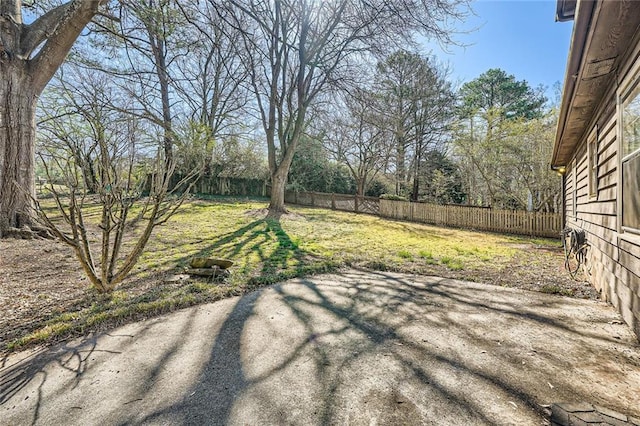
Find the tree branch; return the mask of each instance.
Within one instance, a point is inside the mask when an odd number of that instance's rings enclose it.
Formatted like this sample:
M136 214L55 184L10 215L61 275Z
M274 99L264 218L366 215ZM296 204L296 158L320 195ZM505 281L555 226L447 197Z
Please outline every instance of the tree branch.
M22 24L21 7L21 0L0 0L0 15L4 15L9 16L12 20L18 24Z
M33 71L33 90L39 95L65 59L71 48L85 27L97 12L101 4L106 3L107 0L72 0L42 16L43 21L33 30L43 32L46 28L50 31L47 35L44 46L31 61L31 67ZM45 24L56 17L57 24L50 28ZM31 48L35 48L43 41L37 33L32 40L41 42ZM57 9L63 10L56 12Z
M52 35L62 18L67 12L72 2L69 2L53 9L38 18L30 25L25 25L22 30L22 35L19 54L21 58L28 59L36 48L51 35Z

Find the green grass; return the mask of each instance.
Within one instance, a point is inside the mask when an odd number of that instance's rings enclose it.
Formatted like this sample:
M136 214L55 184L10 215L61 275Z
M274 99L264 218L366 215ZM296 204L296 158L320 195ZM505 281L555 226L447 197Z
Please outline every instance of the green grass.
M440 259L441 263L451 270L455 271L459 271L464 269L464 265L461 259L456 257L457 258L454 258L449 256L445 256Z
M156 229L144 253L129 279L116 291L108 295L99 295L92 290L68 312L59 312L44 320L30 333L9 343L7 349L14 350L28 345L57 340L70 336L103 329L176 309L245 293L259 287L291 278L332 271L347 266L361 266L378 270L441 274L448 272L468 272L471 277L476 272L508 265L518 250L513 246L531 239L451 229L381 219L374 216L291 206L291 214L277 218L264 218L265 201L217 198L188 203L166 224ZM183 272L192 256L210 256L234 260L230 278L223 284L192 278L177 283L162 281L161 274ZM536 245L554 245L550 241L537 239ZM142 283L150 281L154 284L141 290Z
M411 260L413 259L413 255L408 251L406 250L402 250L398 252L398 257L402 258L401 259Z

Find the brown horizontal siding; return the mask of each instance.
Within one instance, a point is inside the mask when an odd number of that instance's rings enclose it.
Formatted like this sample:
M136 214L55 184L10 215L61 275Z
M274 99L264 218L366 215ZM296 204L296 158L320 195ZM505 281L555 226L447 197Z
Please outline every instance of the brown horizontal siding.
M617 148L617 143L613 143L610 148L603 153L598 155L598 177L604 176L612 173L617 170L618 164L618 159L616 150Z
M619 244L620 249L627 252L632 255L639 259L640 259L640 246L629 241L624 239L620 239ZM640 274L640 264L636 264L636 272L637 270Z
M580 220L585 222L597 228L602 228L616 233L617 227L617 217L614 215L603 215L599 213L584 213L584 212L580 214Z
M581 191L587 189L588 179L587 166L586 161L580 161L577 166L577 185L579 195Z
M639 244L636 242L621 240L619 244L621 250L619 263L620 262L622 271L627 271L619 277L621 281L632 290L632 294L633 302L631 306L634 316L633 320L634 322L630 324L640 338L640 279L638 275L640 267L640 261ZM635 45L626 62L627 69L621 68L620 75L624 76L627 71L633 67L637 66L640 55L640 30L636 32ZM636 76L636 79L640 77Z
M618 150L616 114L610 114L607 121L602 121L598 137L598 162L597 197L590 197L588 193L589 170L585 141L576 156L575 170L568 170L565 179L565 194L567 217L567 226L585 230L589 244L588 263L590 270L590 280L601 293L603 299L611 303L617 308L627 324L631 326L640 339L640 245L632 241L621 239L617 231L618 224L617 211L618 183ZM575 217L572 209L574 192L576 194L577 210Z
M617 186L618 177L617 174L617 168L609 171L605 173L599 171L598 186L599 190Z
M617 154L617 145L615 136L612 137L608 137L609 135L604 136L609 138L600 141L598 156L599 160L599 165L602 166L606 162Z
M605 122L599 125L598 137L601 142L599 144L601 149L603 149L610 144L617 134L617 122L615 118L615 106L614 109L608 113L608 117ZM615 98L611 97L610 101L615 103Z
M598 239L614 246L617 242L617 238L615 232L608 228L601 226L598 224L585 221L579 221L581 226L578 226L583 229Z
M625 250L619 249L618 260L622 267L627 269L632 273L637 267L639 261L638 257L631 253ZM636 268L632 269L634 264Z
M607 187L602 189L598 188L598 192L597 201L599 202L614 201L615 203L617 196L617 187L615 186L609 186Z
M640 294L640 276L635 272L621 266L617 270L616 278L623 282L627 283L629 288L636 294ZM636 313L637 316L637 310Z
M580 217L580 213L591 213L609 215L616 215L617 203L615 200L601 202L599 201L587 202L586 197L579 197L577 209L578 213L578 217Z
M617 170L618 164L617 159L617 155L614 155L606 159L606 161L600 163L599 167L598 168L598 174L599 176L603 176Z
M567 169L567 172L565 176L565 195L564 199L565 203L565 211L567 217L574 217L575 213L573 207L573 202L574 194L573 189L575 184L574 179L574 174L571 169Z

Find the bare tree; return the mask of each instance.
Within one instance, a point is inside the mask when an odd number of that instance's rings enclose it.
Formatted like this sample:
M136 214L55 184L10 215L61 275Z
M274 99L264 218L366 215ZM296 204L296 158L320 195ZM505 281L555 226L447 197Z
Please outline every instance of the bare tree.
M165 158L168 163L172 162L174 147L176 140L176 86L177 62L189 54L190 44L183 37L182 27L186 24L174 0L144 0L136 1L120 0L112 7L108 16L101 16L95 20L95 31L91 34L90 43L86 43L76 50L73 60L76 64L84 66L87 72L96 72L105 73L113 77L113 83L119 87L124 95L136 101L128 105L130 109L124 112L146 121L159 128L163 134L162 143ZM102 55L95 55L95 45L103 51Z
M68 191L61 192L55 183L48 186L54 197L62 223L52 217L35 201L39 218L44 226L64 242L72 247L92 285L101 293L110 292L127 277L141 256L154 228L166 222L178 209L188 193L186 189L179 198L172 198L174 190L170 185L173 169L166 170L167 163L162 156L158 155L149 194L142 202L141 211L135 218L135 222L143 221L142 230L126 254L122 253L126 234L134 220L129 214L142 193L144 180L136 175L135 154L123 159L111 149L107 141L100 139L97 160L100 188L97 193L97 198L89 197L80 182L79 172L74 164L60 158L48 158L44 163L49 175L49 163L63 170ZM91 207L100 209L100 222L95 229L87 218L87 212ZM173 188L182 188L195 180L195 174L185 178ZM96 231L101 236L95 239ZM97 243L99 250L93 248Z
M396 195L405 195L409 191L413 200L417 200L420 186L420 168L422 156L444 140L454 119L455 98L451 85L447 80L448 70L432 58L404 50L400 50L388 56L377 65L376 87L382 119L380 123L386 126L394 141L394 160L396 187Z
M149 57L158 82L160 97L162 124L164 133L163 140L164 156L167 164L171 164L173 160L173 150L174 138L172 104L170 97L169 49L168 40L176 25L175 15L172 11L170 0L137 0L139 1L127 2L121 1L142 24L146 37L143 42L146 46L131 42L135 36L131 34L125 35L127 42L138 51Z
M189 54L181 57L175 61L174 79L176 94L180 100L180 111L184 122L180 126L179 131L197 132L205 147L196 153L206 157L205 174L216 174L236 167L220 167L221 163L227 159L219 155L222 150L227 155L231 151L225 148L240 147L243 137L257 125L256 120L246 113L249 93L245 84L248 74L236 52L234 45L241 42L239 33L230 28L225 28L225 24L216 11L218 7L215 0L188 0L175 3L185 23L179 27L179 38L189 45ZM178 174L189 169L189 156L194 154L193 146L183 144L184 138L178 135L176 142L176 153L178 157ZM242 148L235 153L241 155Z
M79 35L95 15L105 0L72 0L50 9L38 17L30 24L24 24L22 16L23 1L17 0L0 0L0 73L2 77L0 84L0 190L0 237L9 236L18 228L33 225L33 220L29 213L32 209L35 192L35 111L38 98L49 81L63 62Z
M465 15L461 5L467 3L463 0L375 1L361 1L347 0L324 2L305 0L253 0L247 1L231 0L228 7L219 12L234 29L242 31L242 57L250 75L251 83L265 134L272 187L270 212L284 212L284 193L289 169L306 124L307 113L318 95L324 91L330 83L336 83L361 53L374 50L381 51L397 43L410 42L416 31L446 40L449 34L447 25L449 19Z
M117 19L101 19L95 42L106 49L115 60L95 62L90 50L82 58L86 67L110 74L125 94L136 101L127 112L162 128L164 155L169 163L176 154L178 169L188 168L189 164L178 164L194 154L203 155L211 161L212 149L217 139L232 136L238 131L246 102L246 90L241 90L246 74L232 45L238 42L238 36L230 29L223 31L223 23L215 11L215 3L210 0L146 0L142 1L121 1L119 6L113 13ZM187 144L197 139L204 144L200 148Z
M106 77L98 75L87 78L80 90L63 92L65 103L49 103L53 122L64 115L72 121L85 123L85 128L75 128L79 134L62 133L63 137L87 138L86 144L92 146L95 152L91 162L95 172L95 189L85 184L83 164L59 148L61 144L49 143L52 149L41 152L42 164L49 178L48 190L54 196L58 215L50 215L36 203L36 212L42 224L56 236L72 247L92 285L101 293L111 291L127 277L141 255L155 227L165 222L182 204L201 168L194 168L192 173L176 185L170 185L175 163L166 161L163 150L156 139L144 140L140 127L141 120L120 111L127 108L113 107L114 88ZM133 224L142 222L141 231L132 232ZM133 243L126 242L128 233L134 234ZM89 218L99 211L99 221ZM141 197L145 189L149 191L148 197ZM59 133L53 132L47 135L54 138ZM136 215L130 214L134 208L138 211ZM52 178L54 174L59 177L57 181Z
M452 128L455 118L455 106L456 98L451 84L448 80L449 70L445 67L435 62L434 58L423 57L418 80L418 90L414 99L415 105L413 109L413 131L412 146L413 152L411 164L412 176L412 189L410 194L413 201L417 201L421 190L420 176L424 174L421 169L425 155L434 150L444 151L449 141Z
M82 182L88 193L92 194L98 192L98 180L96 166L96 158L98 154L98 145L97 141L104 130L104 123L108 123L112 118L104 113L104 105L103 93L94 89L99 80L105 87L107 78L104 74L96 74L84 75L74 66L67 64L61 67L60 71L44 92L40 100L40 109L37 115L38 121L37 153L46 152L68 158L82 171Z
M323 127L325 149L329 151L336 161L347 166L356 184L356 195L364 196L367 189L380 172L384 171L386 161L391 153L391 145L384 128L379 125L381 118L375 105L375 95L370 91L360 89L352 91L345 101L344 109L337 107L338 101L334 102L327 118L320 121L319 125Z
M214 139L236 136L238 128L246 124L246 105L248 101L248 94L243 85L248 76L248 72L242 65L234 46L241 42L241 34L230 28L225 28L225 23L217 14L216 0L189 0L177 3L188 24L182 27L183 38L189 40L190 53L177 62L180 76L177 86L177 91L185 106L183 107L190 120L208 128L209 136Z
M502 124L501 128L502 138L493 141L501 145L501 153L498 168L503 172L503 176L509 176L509 179L495 179L495 185L499 195L497 199L507 207L537 211L558 212L561 192L560 179L558 175L550 171L548 160L551 156L557 122L557 114L554 110L542 117L529 120L523 119L514 120Z

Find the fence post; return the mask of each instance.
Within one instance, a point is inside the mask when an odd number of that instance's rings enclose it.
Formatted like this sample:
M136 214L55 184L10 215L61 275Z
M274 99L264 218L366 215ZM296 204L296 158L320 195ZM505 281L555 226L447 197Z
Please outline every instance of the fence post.
M350 210L347 205L346 210L357 213L363 212L377 214L382 217L426 223L438 226L449 226L493 232L513 233L534 236L557 236L561 229L562 216L558 214L504 210L496 210L489 208L466 206L433 205L424 203L390 200L375 200L374 205L378 207L371 209L370 198L356 195L343 195L332 193L326 193L302 192L303 201L308 205L316 206L316 202L328 209L327 201L331 199L331 210L337 210L337 203L338 199L346 201L352 196L354 200L354 209ZM298 191L287 195L295 200L294 205L300 202Z

